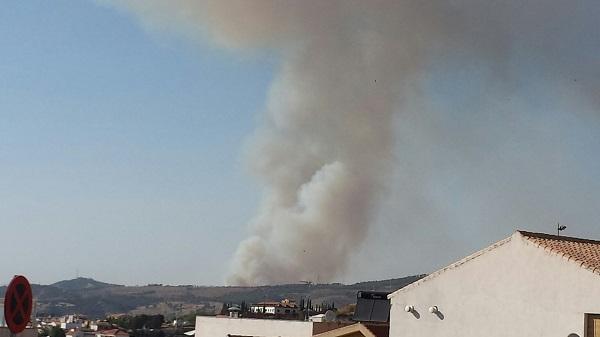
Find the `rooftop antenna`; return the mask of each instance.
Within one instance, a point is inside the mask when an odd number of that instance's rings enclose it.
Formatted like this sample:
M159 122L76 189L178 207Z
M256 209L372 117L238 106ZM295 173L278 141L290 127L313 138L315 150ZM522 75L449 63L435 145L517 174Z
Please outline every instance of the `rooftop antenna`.
M557 223L557 236L560 236L560 232L566 229L567 227L568 226L562 225L559 224L561 223Z

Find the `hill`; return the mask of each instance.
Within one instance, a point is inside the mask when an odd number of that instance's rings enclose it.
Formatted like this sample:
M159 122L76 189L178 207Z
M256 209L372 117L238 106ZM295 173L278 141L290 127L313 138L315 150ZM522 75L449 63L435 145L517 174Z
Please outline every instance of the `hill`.
M362 290L385 291L391 292L407 285L423 277L424 274L395 279L364 282L347 285L339 283L327 284L294 284L252 287L220 286L195 286L189 285L179 286L161 285L157 284L144 286L124 286L101 282L87 278L61 281L50 285L32 285L34 296L37 302L37 313L47 315L84 314L94 318L101 318L111 314L123 313L136 314L162 314L168 317L190 314L213 314L221 308L222 303L231 302L239 303L243 300L247 303L270 300L311 298L313 303L334 302L338 306L356 302L356 291Z
M90 278L86 278L80 277L75 279L62 281L51 284L51 286L68 291L74 291L86 289L94 289L110 287L118 286L120 285L111 284L97 281Z

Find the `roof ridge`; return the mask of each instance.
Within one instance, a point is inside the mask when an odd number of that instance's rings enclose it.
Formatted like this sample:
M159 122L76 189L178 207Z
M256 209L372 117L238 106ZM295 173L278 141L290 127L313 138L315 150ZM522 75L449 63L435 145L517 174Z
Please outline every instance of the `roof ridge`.
M587 239L567 236L562 236L544 233L536 232L532 232L520 230L517 230L520 234L526 237L533 237L547 239L563 241L568 241L582 243L587 243L596 244L600 245L600 240Z

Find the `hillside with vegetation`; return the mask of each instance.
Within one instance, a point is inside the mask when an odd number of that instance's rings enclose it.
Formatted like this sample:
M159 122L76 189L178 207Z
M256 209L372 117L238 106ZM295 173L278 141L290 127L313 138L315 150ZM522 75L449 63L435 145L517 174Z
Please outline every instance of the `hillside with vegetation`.
M125 286L101 282L87 278L79 278L59 282L49 285L32 285L38 315L84 314L92 318L101 318L111 315L126 313L136 315L163 315L168 318L198 315L212 315L221 310L223 303L252 303L267 300L280 300L286 298L298 300L310 298L313 303L334 303L339 307L356 302L356 293L360 290L384 291L391 292L401 288L423 277L424 274L380 281L363 282L347 285L339 283L325 284L292 284L254 287L219 286L202 286L184 285L176 286L156 284L141 286ZM0 291L4 292L4 287L0 287Z

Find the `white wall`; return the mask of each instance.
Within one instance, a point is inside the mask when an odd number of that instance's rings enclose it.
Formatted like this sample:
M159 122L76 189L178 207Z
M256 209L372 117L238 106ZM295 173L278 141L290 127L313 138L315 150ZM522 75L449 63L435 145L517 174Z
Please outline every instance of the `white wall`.
M584 337L585 313L600 313L600 276L580 267L577 263L537 247L515 233L509 242L459 266L423 282L399 291L392 296L390 337L455 336L467 337L471 336L502 337L513 336ZM429 313L428 308L435 305L440 309L440 316ZM405 305L413 305L418 313L412 314L404 311Z
M275 314L275 309L277 309L273 306L251 306L251 310L250 311L254 313L262 313Z
M63 330L78 329L82 327L82 323L80 322L69 322L65 323L61 323L60 326Z
M268 337L308 337L312 336L313 326L312 322L284 320L273 320L255 319L233 318L207 317L197 316L195 330L196 332L195 337L227 337L227 334Z

